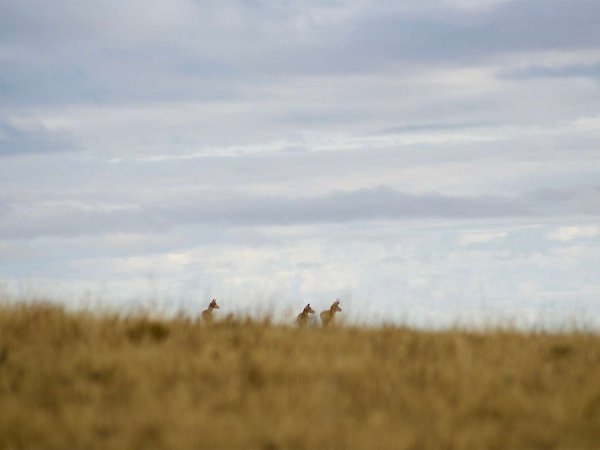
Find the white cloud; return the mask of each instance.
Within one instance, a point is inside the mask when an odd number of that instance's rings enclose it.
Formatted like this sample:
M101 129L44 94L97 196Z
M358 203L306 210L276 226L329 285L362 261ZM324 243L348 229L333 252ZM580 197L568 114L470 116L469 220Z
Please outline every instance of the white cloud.
M490 10L504 3L507 3L515 0L442 0L442 3L454 8L463 9L469 11L473 11Z
M600 226L594 225L586 225L584 226L562 226L550 232L546 235L548 239L568 242L584 238L593 238L600 237Z
M458 242L462 245L478 244L487 243L505 238L507 236L507 232L503 231L495 231L483 230L481 231L473 231L463 234L458 238Z

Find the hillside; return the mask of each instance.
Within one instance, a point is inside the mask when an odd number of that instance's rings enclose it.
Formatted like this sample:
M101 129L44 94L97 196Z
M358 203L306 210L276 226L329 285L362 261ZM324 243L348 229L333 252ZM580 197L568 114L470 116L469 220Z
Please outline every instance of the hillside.
M51 305L0 306L0 448L176 448L243 448L272 449L295 448L494 449L515 448L574 449L597 448L600 434L600 336L581 332L557 334L492 330L480 333L457 330L428 332L399 327L367 328L340 327L303 329L247 320L221 322L208 326L186 317L167 319L72 312Z

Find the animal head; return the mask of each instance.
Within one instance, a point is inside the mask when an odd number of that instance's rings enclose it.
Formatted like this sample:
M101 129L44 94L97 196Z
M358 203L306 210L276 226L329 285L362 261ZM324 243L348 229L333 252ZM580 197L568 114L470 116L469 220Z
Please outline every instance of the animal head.
M342 310L339 306L340 300L338 299L332 304L331 309L332 311L337 312L341 312Z
M212 299L212 300L209 305L209 308L214 309L220 309L216 301L216 299Z
M303 313L306 314L311 314L316 312L311 308L310 304L307 304L305 308L303 309Z

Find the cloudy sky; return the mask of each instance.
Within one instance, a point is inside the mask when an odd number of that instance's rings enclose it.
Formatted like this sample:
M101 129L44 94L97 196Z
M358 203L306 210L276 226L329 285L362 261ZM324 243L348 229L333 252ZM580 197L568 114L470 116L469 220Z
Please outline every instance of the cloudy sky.
M427 326L501 319L520 324L563 324L575 320L600 328L600 4L595 0L478 0L270 2L266 1L0 2L0 288L14 296L47 295L65 303L125 307L151 305L159 309L197 311L217 296L224 311L299 311L307 301L321 310L339 296L347 318L371 320L397 320Z

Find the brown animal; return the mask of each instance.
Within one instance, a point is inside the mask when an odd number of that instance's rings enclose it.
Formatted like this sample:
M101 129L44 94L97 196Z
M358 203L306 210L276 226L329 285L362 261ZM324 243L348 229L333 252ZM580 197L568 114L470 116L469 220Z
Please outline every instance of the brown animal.
M202 320L205 322L210 323L212 320L213 310L221 308L217 305L216 299L212 299L207 309L202 311L201 316Z
M324 311L320 313L320 318L323 325L323 326L327 326L328 325L334 320L336 312L342 312L342 310L339 306L340 300L336 299L329 309Z
M301 313L297 315L296 323L300 326L306 326L308 322L309 318L309 314L314 314L315 312L310 306L308 303Z

